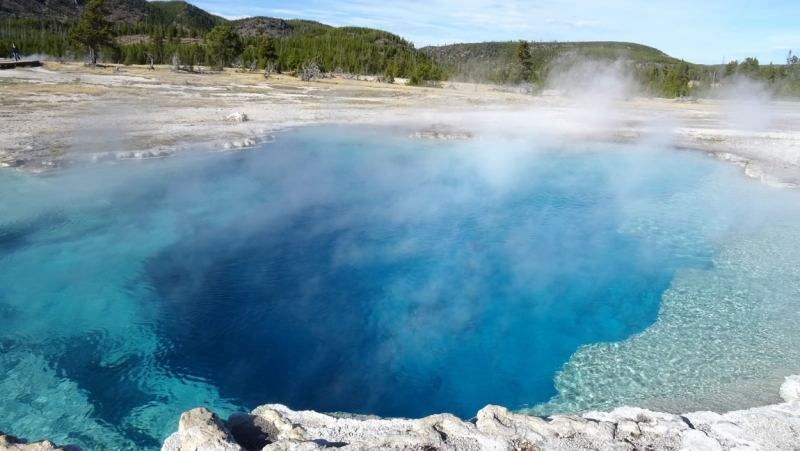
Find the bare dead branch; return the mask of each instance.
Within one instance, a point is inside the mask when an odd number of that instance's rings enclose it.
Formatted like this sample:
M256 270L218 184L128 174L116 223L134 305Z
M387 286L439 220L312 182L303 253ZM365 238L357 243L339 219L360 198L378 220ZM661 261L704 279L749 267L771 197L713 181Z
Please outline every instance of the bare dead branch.
M308 59L303 65L299 74L302 81L317 81L321 78L324 78L318 64L312 59Z
M155 70L154 65L154 61L155 59L152 53L148 52L145 52L145 58L149 66L148 69L151 70Z
M270 77L275 71L275 66L273 62L272 61L268 61L265 66L264 77L266 78L270 78Z

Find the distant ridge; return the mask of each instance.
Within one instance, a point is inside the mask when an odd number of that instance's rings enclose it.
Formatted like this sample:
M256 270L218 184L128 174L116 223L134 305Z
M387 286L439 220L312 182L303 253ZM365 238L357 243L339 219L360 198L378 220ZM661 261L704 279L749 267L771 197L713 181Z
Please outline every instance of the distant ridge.
M259 16L237 20L230 22L239 35L247 37L255 37L267 35L275 37L281 37L288 36L291 32L293 27L282 19Z
M49 18L63 20L75 19L82 13L86 0L0 0L0 18ZM106 7L110 13L109 20L116 21L133 22L143 19L146 15L148 4L147 0L106 0Z
M607 41L587 41L583 42L529 42L532 59L550 60L566 54L577 54L598 59L626 59L640 63L652 63L673 64L680 61L655 48L635 43ZM519 41L508 41L502 42L493 41L477 43L463 43L439 46L429 46L419 49L432 56L438 61L449 64L473 62L479 60L483 63L498 61L509 61L514 53Z
M149 2L145 0L105 0L105 7L109 14L108 19L113 22L131 23L150 22L176 26L187 29L191 28L206 31L217 25L227 23L225 18L211 14L200 8L181 0L161 1ZM0 18L55 19L65 21L77 19L83 12L87 0L0 0Z
M174 25L180 28L208 31L217 25L227 24L228 20L220 16L211 14L202 9L184 1L176 0L170 1L152 1L147 4L146 13L149 20L159 23L170 25Z
M259 37L268 35L279 39L297 33L309 33L313 35L334 27L312 20L296 19L286 20L272 17L256 16L232 21L210 13L184 0L155 1L137 0L104 0L112 22L133 24L140 23L161 24L188 31L192 30L202 36L217 25L231 25L242 37ZM657 49L639 44L622 42L531 42L532 56L546 62L571 52L598 58L618 59L622 57L641 63L673 64L679 61ZM472 64L505 64L511 59L517 42L500 42L464 43L440 46L430 46L420 49L444 66L468 66ZM87 0L0 0L0 18L20 18L53 19L64 21L78 19Z
M287 37L297 30L301 32L335 28L316 21L300 19L285 20L271 17L257 16L235 20L230 20L210 13L192 4L182 0L147 1L143 0L105 0L106 9L109 13L109 20L116 23L136 24L140 23L161 24L184 30L193 30L202 35L218 25L229 25L243 37L259 37L267 35L278 38ZM77 19L83 12L86 0L0 0L0 19L53 19L61 21L69 21Z
M525 78L514 73L516 53L522 41L495 42L467 43L423 47L420 51L431 57L436 63L446 68L453 78L462 81L491 81L497 83L520 83L520 78L532 81L540 81L547 78L549 71L558 65L567 67L577 62L598 61L618 62L623 61L638 70L645 70L649 68L665 68L678 65L682 62L655 48L635 43L606 41L572 42L527 42L529 56L526 60L531 74ZM662 76L654 72L650 78Z

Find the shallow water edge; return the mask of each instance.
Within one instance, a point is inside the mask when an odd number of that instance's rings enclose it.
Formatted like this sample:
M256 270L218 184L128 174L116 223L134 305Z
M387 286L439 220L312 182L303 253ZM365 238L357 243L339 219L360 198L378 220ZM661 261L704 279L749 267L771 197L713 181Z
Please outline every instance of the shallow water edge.
M182 413L178 425L178 431L169 436L161 447L161 451L175 451L201 449L220 451L306 451L335 448L353 451L381 449L388 450L428 449L461 451L518 450L610 449L629 451L652 449L667 451L692 450L749 450L780 451L792 449L800 439L800 376L786 377L779 391L784 403L721 414L705 411L677 415L630 407L621 407L609 412L591 412L578 416L555 415L546 419L513 413L502 407L489 405L480 410L474 418L466 422L449 414L438 414L419 419L392 419L344 414L324 414L311 411L294 411L278 403L260 406L248 414L234 414L225 421L203 407ZM0 446L23 451L57 450L82 451L74 445L57 446L49 441L32 443L0 433Z

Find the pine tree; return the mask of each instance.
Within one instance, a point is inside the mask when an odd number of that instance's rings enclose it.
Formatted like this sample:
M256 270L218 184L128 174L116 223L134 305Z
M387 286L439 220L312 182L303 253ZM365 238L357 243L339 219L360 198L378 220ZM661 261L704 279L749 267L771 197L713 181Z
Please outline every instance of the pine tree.
M688 64L683 61L673 67L667 72L662 89L664 95L671 97L676 97L688 94L688 83L690 79L689 74L689 68Z
M515 54L515 60L519 63L525 65L530 65L531 55L529 46L528 42L524 40L520 40L518 43Z
M739 65L739 73L740 73L748 77L754 78L758 76L759 68L759 62L757 58L753 57L746 57L744 61Z
M274 62L277 58L277 52L274 40L270 35L265 35L259 43L257 48L257 52L260 59L262 63L262 68L266 66L270 62Z
M220 70L231 62L235 57L241 53L241 41L238 35L230 26L216 26L206 37L206 44L208 55L211 59L211 63Z
M111 27L105 17L104 0L89 0L86 4L83 14L80 19L70 30L70 37L77 42L88 47L92 66L95 66L97 62L97 50L102 46L112 46Z
M520 40L517 45L514 57L514 63L508 72L507 78L510 83L518 83L531 80L532 71L532 59L528 42L524 40Z
M153 27L153 28L149 36L150 50L154 58L156 63L160 64L163 60L164 54L164 41L163 36L161 32L161 27Z

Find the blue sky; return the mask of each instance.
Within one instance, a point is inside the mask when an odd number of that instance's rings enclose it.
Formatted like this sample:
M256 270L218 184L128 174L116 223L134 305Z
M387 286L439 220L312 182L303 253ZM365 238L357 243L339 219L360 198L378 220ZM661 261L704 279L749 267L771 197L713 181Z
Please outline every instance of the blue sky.
M355 25L382 29L396 33L413 42L417 47L452 43L526 39L531 41L598 40L630 41L655 47L673 56L697 63L717 63L755 55L762 64L772 62L783 63L790 48L800 53L800 0L745 1L741 0L655 0L649 1L627 0L565 0L561 1L489 0L307 0L302 2L295 0L188 0L194 4L210 12L230 18L263 15L275 17L312 19L335 26Z

